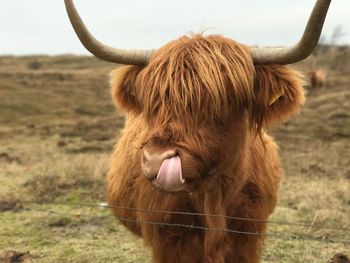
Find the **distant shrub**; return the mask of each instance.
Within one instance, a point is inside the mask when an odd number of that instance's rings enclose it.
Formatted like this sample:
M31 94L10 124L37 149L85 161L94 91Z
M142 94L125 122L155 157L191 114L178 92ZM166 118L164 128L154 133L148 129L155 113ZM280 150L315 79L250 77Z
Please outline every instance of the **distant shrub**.
M20 205L20 201L19 197L12 193L7 193L5 194L0 194L0 212L9 211L17 211L23 208L21 204Z
M41 69L43 65L42 64L42 63L36 60L34 61L32 61L28 63L28 66L27 64L28 69L35 70Z

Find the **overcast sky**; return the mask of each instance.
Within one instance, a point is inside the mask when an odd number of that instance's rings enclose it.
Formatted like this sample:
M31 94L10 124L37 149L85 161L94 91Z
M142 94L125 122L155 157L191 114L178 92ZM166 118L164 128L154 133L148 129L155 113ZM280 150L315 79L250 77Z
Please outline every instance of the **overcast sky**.
M308 17L316 0L168 0L75 0L76 7L90 30L101 42L121 48L156 48L175 38L188 33L206 30L206 34L221 34L232 38L240 42L252 45L288 45L296 42L302 33ZM0 54L60 54L64 53L87 54L75 35L66 15L63 0L0 0ZM341 26L344 34L339 40L339 44L350 44L350 0L333 0L328 13L323 32L324 36L329 39L337 26Z

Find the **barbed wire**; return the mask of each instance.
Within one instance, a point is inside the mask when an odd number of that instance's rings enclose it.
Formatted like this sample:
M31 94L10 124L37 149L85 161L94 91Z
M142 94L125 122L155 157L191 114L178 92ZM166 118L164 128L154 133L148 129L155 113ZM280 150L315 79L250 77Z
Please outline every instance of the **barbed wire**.
M247 221L266 223L271 224L275 224L295 226L311 228L327 229L331 230L335 230L350 231L350 227L337 227L323 226L315 224L311 222L287 222L271 220L266 220L250 218L231 216L212 214L205 213L187 212L175 211L155 210L151 210L136 208L125 207L119 206L109 205L106 203L102 203L98 205L101 207L111 208L121 210L125 210L142 212L149 213L159 213L174 214L181 215L200 216L204 216L220 218L236 220Z
M250 232L227 228L214 228L201 226L190 224L173 223L142 220L133 219L114 216L114 218L121 221L141 224L145 224L158 226L162 227L166 226L173 227L179 227L186 228L190 230L194 230L196 229L206 231L223 231L228 233L244 235L251 235L264 237L275 238L286 240L302 240L323 242L330 243L335 243L350 244L350 240L342 239L331 239L325 236L319 237L314 237L314 236L294 234L290 235L283 234L276 232L261 233L259 232ZM88 207L94 207L107 208L122 209L132 211L136 211L148 213L165 213L185 215L193 215L210 216L223 218L227 218L239 220L244 220L270 223L272 221L247 218L235 217L220 215L216 215L201 213L183 212L171 211L151 210L134 208L117 206L109 205L106 203L92 204L94 203L58 202L44 204L48 205L63 205L81 207L83 206ZM311 227L311 225L298 224L290 222L280 222L279 220L278 224L300 226L307 227ZM320 229L349 230L349 228L339 228L323 227L319 227ZM27 202L23 202L21 203L34 204L39 204L41 203ZM54 211L48 211L50 212L57 213ZM277 224L276 220L273 222ZM80 219L81 214L79 214ZM44 211L48 212L47 210Z
M329 243L337 243L350 244L350 240L330 239L325 238L327 237L317 237L302 235L304 236L298 235L287 235L276 233L270 233L250 232L231 229L223 228L210 228L201 226L184 224L175 223L159 222L140 220L124 218L118 217L114 217L122 221L138 223L143 224L163 226L167 226L180 227L192 229L196 229L208 231L222 231L235 234L260 236L270 237L287 240L300 240L317 241Z
M139 212L148 213L157 213L181 215L194 216L206 216L211 217L228 219L246 221L258 222L270 224L274 224L294 226L300 227L311 228L323 229L332 230L350 231L350 227L335 227L322 225L311 222L304 221L294 222L283 221L258 219L241 217L221 215L215 214L203 213L189 212L177 211L157 210L153 210L138 208L118 206L114 205L110 205L104 202L99 203L71 202L56 202L50 204L56 204L72 206L80 206L93 207L110 208L120 210ZM32 201L27 203L33 203Z

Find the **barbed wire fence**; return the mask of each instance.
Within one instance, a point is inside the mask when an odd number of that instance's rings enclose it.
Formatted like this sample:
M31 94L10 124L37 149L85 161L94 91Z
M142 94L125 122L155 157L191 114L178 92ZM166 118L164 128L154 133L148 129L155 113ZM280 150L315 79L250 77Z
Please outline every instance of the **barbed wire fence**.
M189 212L177 211L151 210L146 209L118 206L110 205L104 202L98 203L76 202L57 202L45 203L25 202L25 201L20 204L27 205L61 205L73 207L78 211L73 216L80 218L85 215L80 211L84 207L121 210L154 214L171 214L175 215L207 217L221 218L239 221L245 221L256 222L286 226L292 226L300 228L308 228L306 229L314 228L320 230L330 230L346 232L350 234L350 226L334 227L325 225L317 224L313 222L303 221L296 222L268 220L221 215L213 214ZM249 232L236 229L226 228L219 228L207 227L199 225L178 223L174 222L169 222L151 221L112 216L118 220L138 224L144 224L162 227L179 227L187 229L190 231L196 230L209 231L222 231L233 234L242 235L252 235L270 238L293 241L293 240L297 241L301 240L306 241L313 241L327 243L338 243L346 245L350 245L350 239L342 239L325 236L315 236L304 234L289 234L277 232L268 232L264 233L256 232ZM57 213L57 211L45 209L42 211L53 213ZM39 210L31 208L26 208L29 210Z

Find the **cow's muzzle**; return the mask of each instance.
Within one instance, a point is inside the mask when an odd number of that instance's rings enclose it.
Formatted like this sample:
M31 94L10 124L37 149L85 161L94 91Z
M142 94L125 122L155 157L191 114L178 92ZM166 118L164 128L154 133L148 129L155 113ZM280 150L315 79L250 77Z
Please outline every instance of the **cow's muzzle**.
M182 175L182 165L180 156L179 156L176 148L168 148L164 150L154 150L144 147L142 151L141 161L141 165L143 173L154 185L164 190L172 192L177 191L183 190L183 186L185 182Z

